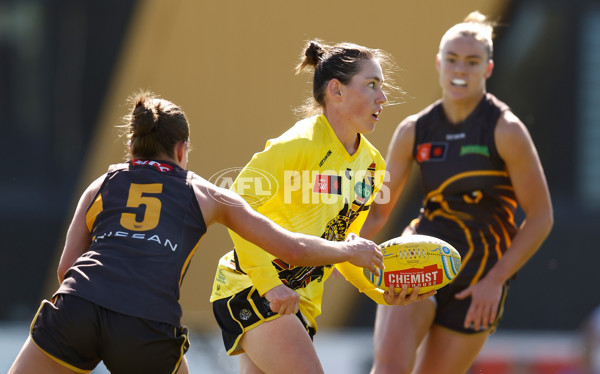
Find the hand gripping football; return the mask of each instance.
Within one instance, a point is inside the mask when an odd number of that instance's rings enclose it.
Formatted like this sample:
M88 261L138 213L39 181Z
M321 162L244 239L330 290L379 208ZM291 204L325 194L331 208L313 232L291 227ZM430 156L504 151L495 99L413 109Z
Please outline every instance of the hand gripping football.
M387 291L390 285L395 285L396 291L403 285L407 284L409 288L409 294L415 286L420 286L419 294L439 289L452 281L458 273L461 267L461 257L457 250L450 244L440 239L431 236L421 235L406 235L389 240L379 245L383 254L385 269L381 270L379 277L365 267L364 272L367 279L378 288Z

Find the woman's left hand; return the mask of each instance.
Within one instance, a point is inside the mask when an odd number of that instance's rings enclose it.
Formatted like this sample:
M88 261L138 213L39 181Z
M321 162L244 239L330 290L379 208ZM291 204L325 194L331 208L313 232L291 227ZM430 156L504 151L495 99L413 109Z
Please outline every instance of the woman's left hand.
M489 279L484 278L479 282L454 295L458 299L464 299L471 296L471 303L466 315L463 326L467 329L473 329L477 331L486 329L496 321L500 299L502 295L503 284Z

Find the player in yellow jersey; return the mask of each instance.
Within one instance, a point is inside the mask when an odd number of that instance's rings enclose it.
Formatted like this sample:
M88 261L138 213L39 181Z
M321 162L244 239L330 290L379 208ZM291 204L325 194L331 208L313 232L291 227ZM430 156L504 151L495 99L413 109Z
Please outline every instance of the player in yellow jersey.
M342 241L360 232L374 197L383 185L385 162L380 154L363 135L373 132L387 98L383 90L384 80L383 68L389 60L384 52L345 42L328 48L313 40L305 49L297 72L307 67L314 67L313 96L322 113L301 120L279 137L268 141L264 150L254 155L231 187L258 211L290 231L318 236L334 241ZM239 354L240 373L322 373L322 368L311 341L312 336L316 331L316 316L320 314L324 283L334 269L333 265L319 266L293 266L263 250L230 231L235 247L219 261L211 298L216 319L222 330L227 354ZM336 266L344 277L377 303L402 305L423 299L433 294L419 295L415 291L408 297L404 288L399 294L382 292L367 281L360 268L346 262Z
M297 265L314 265L345 261L372 268L383 266L381 251L373 242L358 237L348 242L335 243L316 237L287 231L253 210L240 196L231 191L215 186L191 171L186 170L190 129L183 111L173 103L146 92L132 97L132 110L126 121L131 161L111 166L108 172L93 181L81 197L69 229L57 272L61 285L50 301L44 300L31 325L30 334L8 374L64 373L90 373L101 360L112 373L172 373L185 374L189 372L184 354L189 344L187 329L181 325L180 286L191 259L199 246L199 242L211 224L220 223L275 254Z

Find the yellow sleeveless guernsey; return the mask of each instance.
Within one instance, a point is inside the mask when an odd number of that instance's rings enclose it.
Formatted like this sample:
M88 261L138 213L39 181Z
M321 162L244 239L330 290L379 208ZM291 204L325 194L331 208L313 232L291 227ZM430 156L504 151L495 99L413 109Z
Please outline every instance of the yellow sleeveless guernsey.
M385 162L378 150L361 135L359 148L353 155L349 155L323 114L300 121L278 138L267 141L265 150L255 155L237 177L231 188L242 196L253 208L288 230L321 237L335 241L343 241L350 232L358 235L367 216L370 205L382 185L385 171ZM230 230L235 249L220 258L210 302L231 296L253 285L261 295L283 283L301 295L300 309L310 325L316 329L315 317L320 314L324 282L332 272L333 265L315 267L295 266L286 263L244 239ZM366 280L362 269L349 263L335 265L347 280L377 303L384 304L383 293Z

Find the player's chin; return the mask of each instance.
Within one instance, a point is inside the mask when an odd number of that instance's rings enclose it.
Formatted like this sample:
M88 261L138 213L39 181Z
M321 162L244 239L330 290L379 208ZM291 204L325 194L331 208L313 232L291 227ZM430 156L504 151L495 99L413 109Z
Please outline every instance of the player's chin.
M365 125L361 132L362 134L367 135L373 133L375 130L377 121L376 120L372 120L366 127Z

